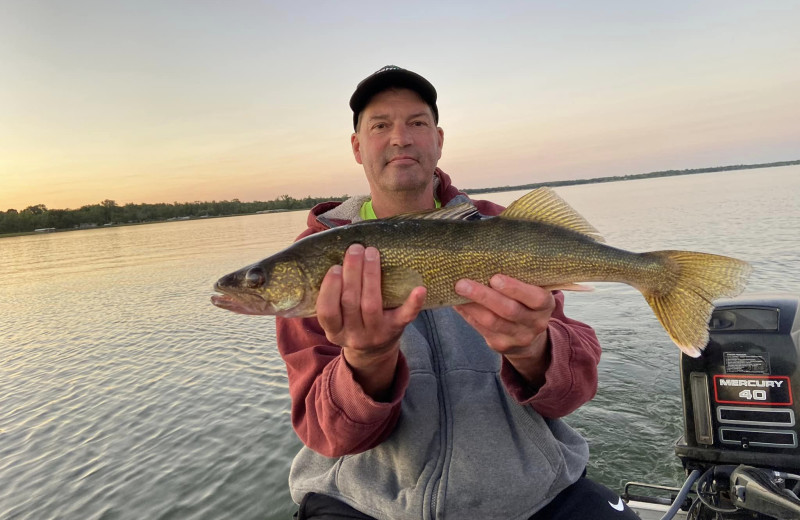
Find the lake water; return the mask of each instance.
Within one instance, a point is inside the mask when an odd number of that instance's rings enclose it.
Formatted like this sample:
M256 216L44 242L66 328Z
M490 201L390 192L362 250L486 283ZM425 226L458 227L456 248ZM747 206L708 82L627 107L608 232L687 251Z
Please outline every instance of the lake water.
M305 226L305 211L80 231L0 239L0 519L192 519L286 519L294 510L287 489L288 468L299 443L291 428L286 376L276 348L273 318L235 315L210 305L211 285L219 276L286 247ZM755 269L747 292L776 291L800 292L800 166L783 167L566 187L556 190L602 232L610 244L630 250L691 249L735 256L750 261ZM620 491L626 479L675 485L683 475L671 447L683 430L676 350L637 291L621 284L597 284L595 292L567 294L567 315L594 325L604 347L598 396L567 419L588 438L592 451L589 475ZM505 204L521 196L519 191L481 196Z

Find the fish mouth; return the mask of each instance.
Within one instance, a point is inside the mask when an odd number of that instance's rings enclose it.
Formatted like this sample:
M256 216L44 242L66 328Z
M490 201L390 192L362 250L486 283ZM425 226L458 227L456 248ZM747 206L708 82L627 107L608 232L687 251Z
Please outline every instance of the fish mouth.
M232 296L228 294L220 294L216 295L212 295L211 300L212 304L218 307L229 310L234 310L232 309L241 303L241 302Z
M232 290L225 286L221 286L219 282L215 282L213 286L214 291L221 294L212 296L212 303L215 299L224 300L229 299L233 299L235 294Z
M219 293L211 296L211 303L217 307L240 314L255 315L273 314L269 310L269 305L267 302L256 295L237 292L215 283L213 289Z

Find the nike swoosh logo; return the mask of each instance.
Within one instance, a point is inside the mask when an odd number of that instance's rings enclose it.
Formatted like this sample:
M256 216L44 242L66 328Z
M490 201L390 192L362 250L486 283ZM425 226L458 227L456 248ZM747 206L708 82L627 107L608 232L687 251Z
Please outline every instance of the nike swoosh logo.
M617 503L616 504L609 502L611 501L608 502L611 507L620 512L624 511L624 503L620 496Z

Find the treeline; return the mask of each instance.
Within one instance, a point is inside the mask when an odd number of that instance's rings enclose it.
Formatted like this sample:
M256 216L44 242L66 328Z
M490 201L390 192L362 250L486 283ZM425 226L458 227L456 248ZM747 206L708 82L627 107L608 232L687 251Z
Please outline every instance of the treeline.
M120 206L113 200L105 200L98 204L84 206L79 209L49 209L43 204L28 207L20 211L12 209L0 213L0 235L32 232L38 229L75 229L108 225L164 221L172 219L211 217L250 214L262 211L272 211L308 209L321 202L332 200L344 200L348 196L295 199L287 194L270 201L241 202L237 199L226 201L144 204L127 204ZM545 186L559 186L628 180L657 177L795 165L800 164L800 160L789 161L747 165L734 165L696 169L670 170L639 174L588 179L543 182L523 185L472 189L464 190L467 194L529 189Z
M241 202L237 199L226 201L144 204L131 204L119 205L113 200L105 200L98 204L86 205L77 210L67 209L49 209L43 204L28 207L22 210L10 209L4 212L0 210L0 234L24 233L42 229L76 229L116 224L138 223L162 221L185 218L198 218L250 214L262 211L275 211L308 209L321 202L331 200L344 200L347 196L318 198L310 197L299 199L286 195L270 201Z
M544 186L556 187L561 186L620 181L650 178L716 172L747 169L752 169L796 165L800 164L800 160L746 165L734 165L694 169L674 170L669 170L638 174L632 174L620 176L614 176L586 179L555 181L542 182L522 185L487 188L464 189L465 193L477 194L482 193L506 191L512 191L528 189L533 189Z

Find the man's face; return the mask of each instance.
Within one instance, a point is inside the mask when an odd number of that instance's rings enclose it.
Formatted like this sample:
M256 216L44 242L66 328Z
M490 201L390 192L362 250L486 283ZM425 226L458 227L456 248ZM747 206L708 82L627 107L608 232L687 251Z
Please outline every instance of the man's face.
M421 191L432 182L433 174L441 155L443 140L443 130L436 127L431 109L415 92L407 89L391 89L376 94L362 112L358 131L351 136L351 144L356 161L363 166L372 192L379 190L385 193L404 191Z

